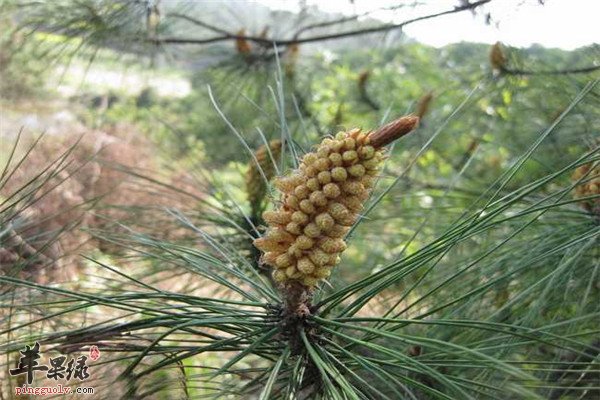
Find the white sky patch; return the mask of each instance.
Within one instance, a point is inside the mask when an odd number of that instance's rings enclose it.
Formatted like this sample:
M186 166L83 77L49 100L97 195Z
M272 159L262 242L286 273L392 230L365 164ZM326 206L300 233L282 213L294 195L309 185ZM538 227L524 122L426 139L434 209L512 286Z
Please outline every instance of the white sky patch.
M498 26L485 24L482 15L475 17L468 11L458 13L411 24L405 28L406 34L420 42L437 47L463 41L486 43L502 42L512 46L525 47L537 43L547 47L556 47L568 50L600 42L600 0L547 0L543 7L534 0L494 0L483 9L490 12ZM403 3L403 0L354 0L354 5L348 0L307 0L308 5L315 5L323 11L341 13L348 15L359 14ZM378 11L369 15L387 22L399 22L419 16L451 9L459 4L459 0L436 0L415 8L404 7L394 11ZM298 0L255 0L274 9L298 10ZM404 0L408 4L413 2Z

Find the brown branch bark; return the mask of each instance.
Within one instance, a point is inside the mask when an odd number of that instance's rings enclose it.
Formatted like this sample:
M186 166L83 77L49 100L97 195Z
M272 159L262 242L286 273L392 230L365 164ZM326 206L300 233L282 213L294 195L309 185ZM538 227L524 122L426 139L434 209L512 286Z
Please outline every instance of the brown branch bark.
M223 29L217 27L213 25L186 15L178 13L168 13L167 17L182 19L191 23L202 27L215 32L220 33L227 36L235 36L235 35Z
M396 6L384 7L362 13L333 20L319 22L307 25L301 28L295 33L294 38L297 38L303 33L310 30L315 29L337 25L356 20L360 18L365 17L374 13L378 11L389 10L395 10L403 7L410 6L407 4L401 4Z
M314 29L322 28L330 26L338 25L343 23L357 20L361 15L354 15L351 16L330 21L325 21L305 26L301 28L294 34L294 38L298 38L301 34L307 31Z
M559 70L543 70L539 71L531 70L526 70L512 69L504 67L500 69L502 73L510 75L535 76L533 75L558 75L581 74L590 73L595 71L600 70L600 65L595 65L597 66L592 66L579 68Z
M308 43L329 40L335 40L350 37L373 33L386 32L393 30L400 29L412 23L474 9L493 0L480 0L472 3L467 3L449 10L414 18L395 24L384 24L380 26L330 34L318 35L306 38L276 39L268 39L260 36L244 35L239 35L228 32L199 20L186 16L184 19L217 33L221 33L221 36L217 36L210 38L166 38L148 39L155 44L191 44L198 45L222 42L232 40L245 40L261 44L268 44L272 46L284 46L292 44ZM181 18L181 14L177 14Z

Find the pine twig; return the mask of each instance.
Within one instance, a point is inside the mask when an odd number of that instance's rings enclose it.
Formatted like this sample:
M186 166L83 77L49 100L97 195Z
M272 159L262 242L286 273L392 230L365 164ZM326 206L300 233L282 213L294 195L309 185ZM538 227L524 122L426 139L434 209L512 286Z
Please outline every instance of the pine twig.
M211 31L222 34L221 35L209 38L182 38L172 37L151 39L147 39L157 45L164 44L177 44L182 45L189 44L200 45L235 40L244 40L260 44L274 46L285 46L293 44L309 43L330 40L335 40L367 34L383 32L400 29L410 24L426 20L465 11L469 11L492 1L493 0L481 0L471 3L468 2L460 6L445 11L414 18L395 24L385 24L375 27L359 29L343 32L330 34L316 35L311 37L303 38L292 37L291 39L276 38L272 39L268 39L261 36L247 35L241 35L226 31L196 19L187 16L185 19L198 25L202 26Z
M510 75L532 76L539 75L561 75L580 74L584 74L589 73L600 70L600 65L591 66L578 68L558 70L540 70L542 71L529 70L513 69L505 67L500 68L500 71L505 74Z

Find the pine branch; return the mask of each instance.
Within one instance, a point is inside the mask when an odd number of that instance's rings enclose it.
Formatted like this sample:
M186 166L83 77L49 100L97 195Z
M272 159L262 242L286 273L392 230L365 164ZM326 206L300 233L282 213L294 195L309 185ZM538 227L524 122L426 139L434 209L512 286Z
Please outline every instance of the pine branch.
M307 43L340 39L367 34L382 32L388 32L392 30L400 29L412 23L474 9L493 0L480 0L473 3L467 3L452 9L411 19L395 24L385 24L375 27L360 29L337 33L320 35L304 38L299 38L295 35L292 39L285 39L281 38L269 39L260 36L244 35L240 35L225 31L199 20L186 16L185 19L222 35L209 38L202 39L198 38L167 38L147 39L156 44L189 44L200 45L235 40L244 40L264 45L277 46L284 46L294 44Z
M500 69L503 74L514 75L528 76L543 75L558 75L581 74L590 73L595 71L600 70L600 65L579 68L559 70L544 70L538 71L532 70L528 70L512 69L504 67Z
M184 14L176 13L171 13L167 14L167 18L168 17L185 20L195 25L197 25L217 33L220 33L227 36L236 36L229 32L213 25L189 16Z

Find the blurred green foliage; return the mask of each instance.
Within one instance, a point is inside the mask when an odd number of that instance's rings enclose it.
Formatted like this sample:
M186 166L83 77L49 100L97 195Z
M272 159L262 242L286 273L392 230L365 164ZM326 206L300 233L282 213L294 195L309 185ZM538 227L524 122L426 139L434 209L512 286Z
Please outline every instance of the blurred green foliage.
M433 99L423 123L421 139L441 125L474 88L479 88L456 121L450 122L450 129L461 134L457 137L440 137L432 151L444 151L440 156L447 165L457 165L473 140L489 148L502 143L495 151L502 160L494 160L493 164L501 163L511 151L503 146L522 147L560 115L568 102L594 74L551 77L543 76L494 76L488 61L489 46L463 43L438 49L415 43L409 43L394 48L371 50L352 49L333 54L329 51L308 54L294 67L298 72L291 77L267 66L249 68L241 64L229 63L208 68L192 73L193 92L184 99L164 101L147 114L132 111L133 119L146 120L149 114L170 120L174 129L197 138L209 148L220 149L206 154L212 162L246 161L249 155L238 151L239 141L216 111L208 93L208 87L212 89L217 105L232 125L241 132L252 148L259 147L261 140L258 127L268 139L281 136L281 127L277 112L282 103L285 110L287 129L306 143L312 143L320 135L335 133L336 129L359 126L368 129L391 117L414 111L420 98L429 92L433 92ZM591 65L597 49L593 46L570 52L553 49L510 50L511 57L540 70L564 68L574 64ZM570 118L564 129L572 130L583 126L589 132L597 116L597 108L592 105L583 105L576 115ZM573 152L582 139L566 134L557 134L553 151ZM359 91L359 75L368 70L367 92L381 110L374 110L362 100Z
M2 5L0 5L0 97L11 100L44 95L44 84L47 77L47 63L41 59L44 52L45 42L34 37L30 38L27 32L18 28L11 19L2 13Z

